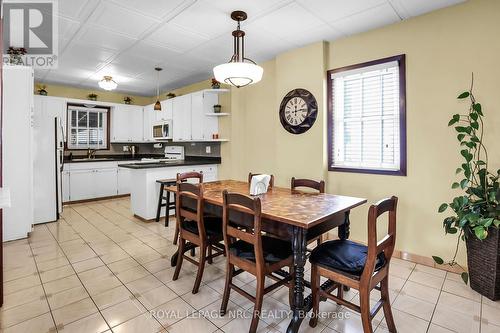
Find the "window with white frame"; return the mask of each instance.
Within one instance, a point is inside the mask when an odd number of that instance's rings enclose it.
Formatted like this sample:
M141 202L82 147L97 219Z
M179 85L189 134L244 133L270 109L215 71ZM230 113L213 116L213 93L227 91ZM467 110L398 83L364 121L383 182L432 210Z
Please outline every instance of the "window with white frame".
M328 72L329 105L329 170L336 171L406 175L405 80L405 55L398 56L333 70Z
M87 107L83 105L74 105L68 104L68 132L67 149L108 149L108 132L109 108L101 107Z

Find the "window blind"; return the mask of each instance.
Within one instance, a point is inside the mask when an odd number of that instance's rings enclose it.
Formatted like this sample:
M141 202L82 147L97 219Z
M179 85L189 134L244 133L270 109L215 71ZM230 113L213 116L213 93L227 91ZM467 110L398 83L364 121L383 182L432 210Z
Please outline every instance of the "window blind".
M68 112L69 135L68 146L69 149L105 149L107 146L107 115L108 109L98 108L90 108L78 106L74 106L68 105Z
M339 72L332 74L333 126L332 167L378 170L400 170L399 99L399 68L397 60L376 65Z

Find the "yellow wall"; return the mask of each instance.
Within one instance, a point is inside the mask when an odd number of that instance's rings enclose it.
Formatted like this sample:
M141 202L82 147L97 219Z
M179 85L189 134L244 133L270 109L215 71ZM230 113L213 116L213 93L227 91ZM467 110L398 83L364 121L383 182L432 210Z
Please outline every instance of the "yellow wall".
M87 96L91 93L95 93L98 97L98 101L110 102L115 103L123 103L123 98L127 96L131 97L133 100L132 104L137 105L146 105L151 103L151 97L137 96L126 94L114 92L105 91L101 89L96 88L95 90L78 88L64 85L47 84L39 82L35 82L35 94L38 94L38 91L43 85L47 91L49 96L54 96L71 98L80 99L88 99Z
M224 163L230 162L232 167L222 173L223 177L244 179L249 171L275 173L278 185L288 185L292 176L326 178L328 192L363 197L372 202L393 194L399 197L397 249L425 256L437 255L451 256L455 240L453 236L444 236L441 225L443 216L437 213L437 206L457 193L448 188L455 179L454 170L461 163L454 132L446 126L450 116L467 108L466 104L455 99L459 92L468 89L471 71L475 73L475 88L478 100L482 102L487 121L485 142L489 148L491 170L500 167L498 144L500 140L500 93L500 75L498 34L500 30L500 1L488 0L475 0L376 30L329 43L319 43L285 53L264 64L264 78L261 83L232 92L232 154L223 159ZM407 111L408 177L355 174L326 171L325 124L325 70L395 55L403 53L407 55ZM280 101L289 90L299 87L309 89L315 96L320 107L320 113L314 127L307 133L296 136L287 133L279 123L278 110ZM368 204L352 212L352 239L366 240L366 220Z

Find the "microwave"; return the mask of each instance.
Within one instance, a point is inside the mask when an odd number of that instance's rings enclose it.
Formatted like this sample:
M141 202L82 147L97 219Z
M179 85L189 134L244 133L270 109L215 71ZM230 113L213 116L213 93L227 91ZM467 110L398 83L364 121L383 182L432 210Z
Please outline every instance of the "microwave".
M153 139L158 140L163 140L172 139L172 120L164 120L154 124L152 128Z

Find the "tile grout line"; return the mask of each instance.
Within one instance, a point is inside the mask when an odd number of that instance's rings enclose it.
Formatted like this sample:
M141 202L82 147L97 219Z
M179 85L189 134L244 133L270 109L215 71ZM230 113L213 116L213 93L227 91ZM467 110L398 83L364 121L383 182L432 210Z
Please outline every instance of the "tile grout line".
M429 332L436 309L440 299L441 295L443 291L444 284L448 275L449 272L446 271L443 281L439 290L438 298L437 299L430 319L429 322L426 332Z
M47 303L48 308L53 322L55 331L58 332L58 329L57 324L54 317L50 303L48 301L48 297L42 280L41 277L40 271L38 267L38 264L35 258L35 254L31 245L31 241L28 241L28 246L29 244L30 251L33 257L33 261L34 261L37 272L37 275L40 281L41 286L44 293L44 298ZM45 224L44 227L50 234L50 232L46 226Z

